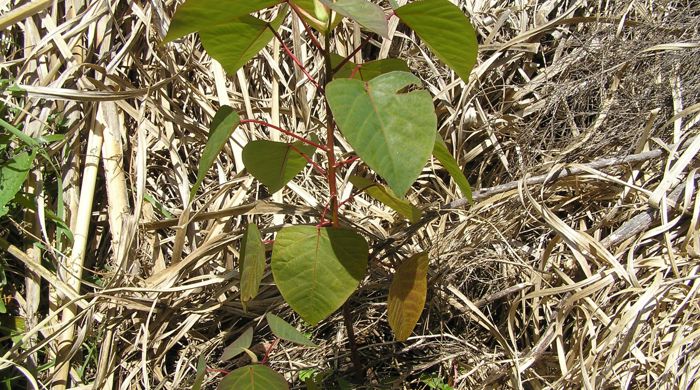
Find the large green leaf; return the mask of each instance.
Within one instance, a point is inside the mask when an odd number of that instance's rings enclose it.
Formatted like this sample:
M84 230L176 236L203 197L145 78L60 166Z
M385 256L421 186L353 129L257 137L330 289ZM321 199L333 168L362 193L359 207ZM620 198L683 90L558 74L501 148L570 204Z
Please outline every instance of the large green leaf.
M267 22L248 15L228 21L222 24L208 26L200 29L200 36L203 46L211 57L217 60L228 73L234 73L256 55L273 39L274 35L270 28L277 30L287 15L287 7L283 7L273 21Z
M208 171L213 164L222 148L226 144L234 130L236 129L240 121L237 113L230 106L222 106L215 115L210 126L207 143L200 159L196 181L191 190L190 198L193 198L200 186Z
M331 9L339 14L354 20L367 29L384 37L388 38L388 25L385 13L381 7L366 0L321 0L321 2Z
M20 152L7 161L0 165L0 217L4 216L8 211L7 204L13 200L22 187L28 175L35 157L35 153Z
M251 346L253 338L253 327L249 327L235 340L229 345L225 348L219 361L226 361L233 358L242 353Z
M289 387L283 376L265 365L254 364L239 368L231 372L223 378L218 387L219 390L288 390Z
M292 144L265 140L258 140L247 143L242 152L242 156L243 162L247 170L256 178L268 187L270 193L274 193L281 189L302 170L306 166L307 161L298 151L311 157L315 149L314 147L298 141Z
M388 296L388 322L394 333L396 339L400 341L404 341L409 337L421 314L425 304L427 289L427 271L429 260L427 252L423 252L415 255L403 262L399 267L393 277Z
M265 268L265 250L262 241L261 235L256 224L250 223L247 227L241 242L240 257L240 296L242 304L245 310L248 301L252 300L257 295L259 287L263 277Z
M419 0L406 5L395 10L396 15L417 34L438 58L455 71L462 80L468 81L471 70L476 62L478 46L475 32L466 15L456 6L448 0Z
M337 123L342 133L365 163L385 179L396 194L402 197L417 178L431 154L437 125L437 120L430 95L426 90L403 91L412 86L420 85L420 80L410 73L394 71L379 76L367 82L351 79L336 79L327 85L326 96Z
M267 313L266 316L267 321L272 333L281 339L293 342L302 345L312 347L316 347L317 345L311 341L303 334L283 319L271 313Z
M422 211L406 200L398 198L391 189L363 177L353 175L349 179L352 184L359 190L363 191L370 196L380 202L388 206L414 224L419 221L422 215Z
M271 265L275 281L282 295L287 302L304 320L313 325L326 318L341 306L358 286L365 273L368 260L368 246L364 238L352 230L337 228L321 228L313 226L292 226L281 229L278 233L274 244Z
M445 143L438 133L436 133L435 143L433 150L433 155L443 165L455 182L466 199L472 204L473 204L471 189L469 184L458 163L448 149Z
M200 31L204 29L219 25L224 25L236 19L247 15L253 12L273 6L281 2L281 0L188 0L178 8L169 27L168 33L165 38L165 43L193 32Z
M371 61L361 64L359 67L354 63L350 61L346 62L333 76L333 78L348 78L359 79L364 81L368 81L380 75L394 71L398 71L411 72L405 61L394 58L388 58L386 59ZM331 57L331 63L333 68L337 67L345 58L332 52Z

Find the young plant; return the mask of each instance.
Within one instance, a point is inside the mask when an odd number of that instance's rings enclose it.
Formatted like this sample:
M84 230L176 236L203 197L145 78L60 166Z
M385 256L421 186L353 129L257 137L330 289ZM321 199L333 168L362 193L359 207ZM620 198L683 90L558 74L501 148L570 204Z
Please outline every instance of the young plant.
M421 0L387 10L367 0L188 0L178 8L165 39L166 43L198 31L203 47L231 74L249 61L273 39L278 39L284 51L320 93L316 101L325 106L325 133L323 142L253 118L241 119L231 107L222 107L215 116L192 194L196 192L217 154L237 126L244 123L256 124L286 134L295 142L253 141L243 148L243 161L247 170L273 193L280 190L309 163L325 178L328 188L326 206L317 225L299 225L283 228L277 233L272 250L271 267L275 283L286 302L308 323L315 325L340 308L357 288L366 273L369 251L367 240L358 231L342 225L339 216L349 199L339 199L338 176L355 157L339 161L336 151L336 139L342 135L353 148L358 158L386 181L387 186L359 176L350 178L354 186L391 208L411 222L417 222L423 212L404 198L432 154L452 176L465 197L471 198L469 184L437 132L437 119L430 94L421 87L421 80L410 72L408 65L400 59L384 59L356 65L350 61L363 46L358 47L346 58L332 52L333 31L345 17L356 22L366 31L363 44L374 38L390 39L388 20L397 17L417 34L434 55L466 82L476 61L477 45L475 33L465 14L448 0ZM388 304L389 322L398 341L407 339L418 321L424 305L427 288L428 254L419 252L397 268L390 290ZM251 224L241 243L241 296L244 306L255 297L265 265L265 254L257 226ZM317 79L289 49L278 31L290 12L297 14L304 24L306 36L323 59L324 67ZM274 20L266 21L250 14L267 9L276 9ZM267 371L252 365L244 370L249 377ZM316 150L325 154L325 163L314 162Z

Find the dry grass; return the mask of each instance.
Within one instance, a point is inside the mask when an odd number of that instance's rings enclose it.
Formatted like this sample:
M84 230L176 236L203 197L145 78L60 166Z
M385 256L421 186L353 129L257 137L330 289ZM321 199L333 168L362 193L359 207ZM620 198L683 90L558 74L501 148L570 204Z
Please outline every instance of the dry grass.
M399 54L409 61L435 97L441 132L475 188L476 206L468 207L436 161L427 166L409 198L430 210L419 224L410 227L382 205L359 196L343 213L365 233L373 248L371 271L351 300L352 316L367 377L353 388L428 388L420 376L440 378L455 388L590 388L697 388L700 365L700 268L698 126L700 119L700 7L692 1L596 2L542 0L537 2L479 1L461 2L477 30L482 52L469 84L460 81L399 25L392 44L376 42L363 53L366 60ZM243 312L238 296L237 241L249 220L266 227L267 239L284 223L314 222L325 201L325 182L308 170L273 199L241 168L240 149L248 139L276 137L251 126L239 130L220 156L189 211L185 209L212 115L221 104L231 104L245 117L263 119L303 133L316 133L325 114L314 100L315 89L273 43L240 72L229 76L205 54L195 35L166 46L160 45L176 2L39 1L24 15L9 17L19 4L0 1L2 49L1 78L14 80L26 94L3 93L2 117L32 136L63 133L66 139L49 148L56 169L38 166L25 189L39 201L37 211L17 212L0 228L7 281L4 289L9 312L3 319L23 318L22 344L3 340L2 373L17 386L56 386L63 366L75 388L188 389L194 380L197 359L204 354L207 364L206 386L214 387L222 375L242 362L218 362L222 349L251 323L257 327L255 341L262 350L273 340L260 316L271 310L297 323L268 276L259 297ZM413 335L406 343L394 342L386 321L385 302L394 261L420 250L431 251L429 303ZM339 378L351 379L347 338L339 313L309 331L321 347L314 350L282 344L272 351L269 363L299 387L302 369L327 374L323 387L332 389ZM303 28L289 20L281 35L313 72L319 72L320 60L303 40ZM45 212L62 206L75 241L62 240ZM353 37L353 26L346 25L340 34ZM68 126L60 127L55 115L64 117ZM340 141L338 154L350 150Z

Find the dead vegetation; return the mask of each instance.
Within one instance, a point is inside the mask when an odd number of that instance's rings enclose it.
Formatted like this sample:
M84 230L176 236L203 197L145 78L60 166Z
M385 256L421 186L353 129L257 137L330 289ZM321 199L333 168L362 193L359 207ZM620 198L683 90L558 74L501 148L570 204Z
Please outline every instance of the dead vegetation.
M441 132L475 188L476 205L468 206L437 162L428 165L408 198L429 211L419 224L408 226L383 205L359 197L343 211L348 223L357 224L372 244L372 268L349 307L367 379L357 380L351 371L348 339L339 313L309 331L321 348L309 349L282 343L270 352L270 364L301 389L300 372L326 376L322 388L337 388L344 379L355 388L429 388L426 378L439 379L459 389L488 388L638 388L689 389L698 386L700 313L698 164L700 107L700 7L693 1L586 2L549 0L534 2L462 1L478 33L481 56L467 85L434 59L415 37L393 24L394 43L373 41L363 60L399 54L411 64L435 98ZM242 362L218 362L223 348L249 325L256 325L257 351L263 353L273 338L259 320L269 310L298 323L268 279L259 297L243 311L237 293L237 243L246 221L257 221L271 240L276 227L292 221L314 223L325 201L325 183L309 170L273 197L241 169L240 148L248 139L278 137L247 124L236 132L187 213L183 214L213 112L228 103L249 118L259 118L304 133L315 133L325 113L314 101L315 89L274 43L236 75L228 75L208 57L194 35L166 47L160 44L177 3L172 1L122 2L69 0L64 2L36 1L28 13L17 16L18 1L2 1L2 79L10 79L25 92L3 94L3 118L32 136L62 133L66 138L48 148L54 164L38 164L24 190L41 205L35 210L15 210L0 228L8 307L3 322L22 317L22 344L4 339L0 367L15 386L61 386L61 366L75 388L190 388L199 356L206 356L206 386L213 388L225 371ZM385 304L392 267L398 259L422 250L432 253L428 303L414 334L406 343L395 343L386 323ZM313 73L322 68L297 21L289 19L281 34ZM61 238L47 211L56 211L62 205L74 239ZM357 37L355 26L347 24L339 33ZM346 143L338 142L338 153L349 152Z

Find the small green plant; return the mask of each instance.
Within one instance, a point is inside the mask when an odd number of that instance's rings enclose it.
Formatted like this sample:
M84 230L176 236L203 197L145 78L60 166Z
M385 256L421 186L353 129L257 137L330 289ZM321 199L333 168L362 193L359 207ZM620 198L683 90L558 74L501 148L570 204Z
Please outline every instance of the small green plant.
M453 387L448 384L444 383L443 379L441 377L433 375L421 375L420 381L426 385L429 389L446 390L454 390Z
M461 170L437 132L437 120L431 96L403 60L393 58L354 64L351 60L371 38L389 39L388 20L395 17L414 31L438 58L466 82L476 61L477 49L476 35L465 14L448 0L419 0L400 7L393 3L388 11L368 0L189 0L178 8L165 39L166 43L197 31L205 50L230 73L234 73L251 59L273 39L277 39L284 51L318 90L314 103L326 106L325 129L318 134L300 134L254 118L241 119L231 107L222 106L213 119L208 140L199 165L197 180L190 192L193 198L222 147L239 124L253 124L284 133L294 142L256 141L248 143L243 150L243 161L247 170L273 193L281 189L309 164L327 181L328 191L325 207L317 224L284 227L276 234L271 257L271 267L274 280L284 299L307 322L314 326L340 308L357 288L367 271L369 250L367 240L357 231L342 225L339 216L344 206L353 199L339 199L338 176L352 162L359 159L386 181L387 186L367 177L354 176L349 180L356 188L390 207L411 223L419 221L423 212L404 198L432 154L452 176L465 197L471 199L470 188ZM426 300L428 253L417 253L398 266L390 288L388 306L388 318L397 340L407 340L418 320ZM244 305L255 298L266 266L264 249L258 227L250 224L241 242L241 299ZM306 37L323 59L324 66L317 79L291 51L278 32L291 11L303 21ZM248 378L266 379L268 389L286 388L286 382L265 366L250 365L231 372L222 382L219 388L254 388ZM356 22L365 30L364 42L345 58L333 52L334 30L345 17ZM354 149L354 156L338 157L335 147L337 138L342 136ZM267 9L277 9L275 18L267 22L250 14ZM317 151L326 157L324 162L316 162Z

